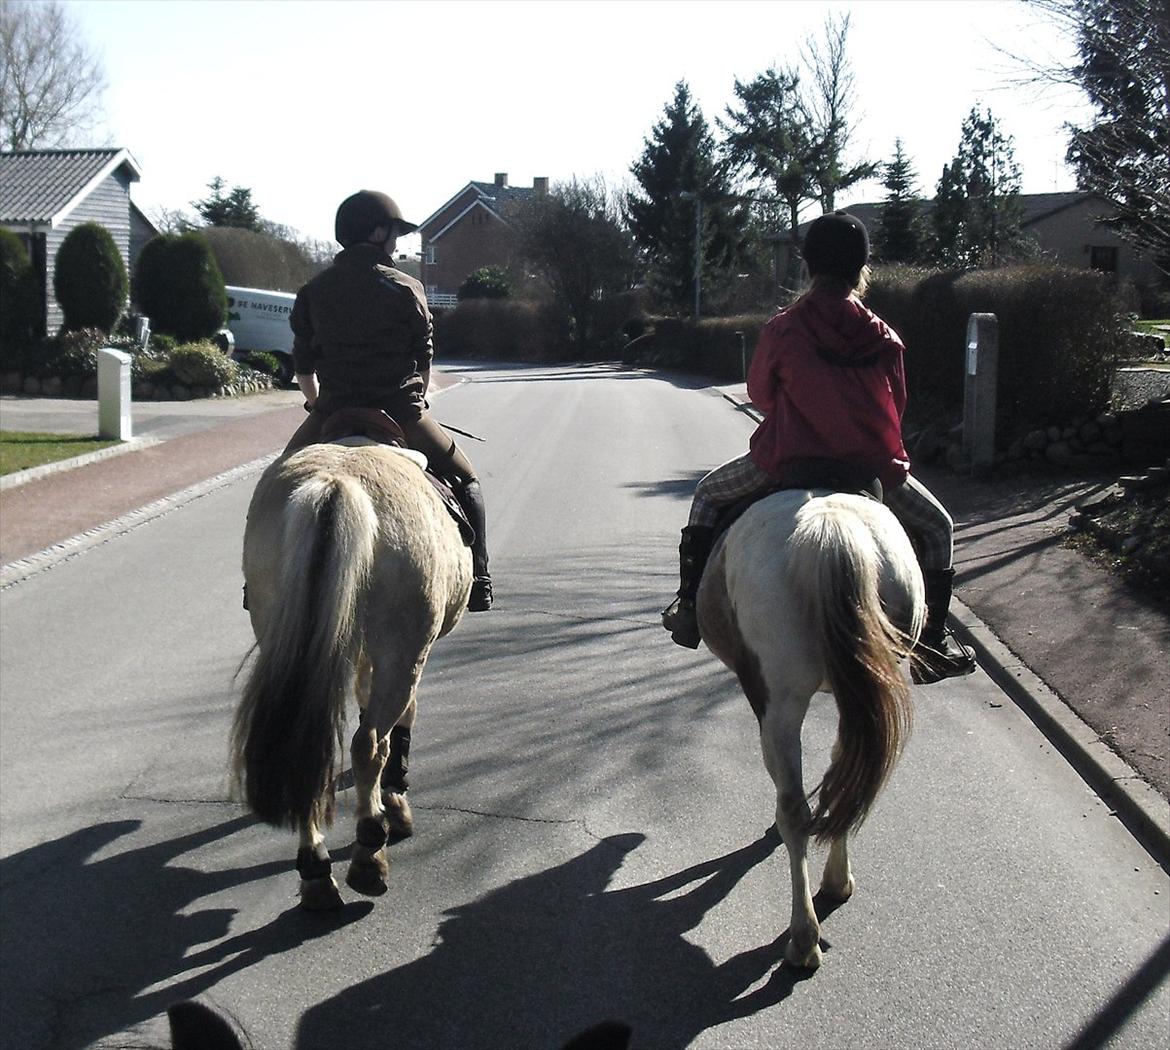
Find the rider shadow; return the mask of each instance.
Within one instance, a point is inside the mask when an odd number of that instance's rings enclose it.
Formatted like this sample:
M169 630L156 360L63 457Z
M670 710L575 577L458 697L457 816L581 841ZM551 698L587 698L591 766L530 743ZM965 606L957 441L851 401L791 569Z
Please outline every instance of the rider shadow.
M631 1024L634 1046L684 1047L709 1028L782 1002L807 975L780 965L788 934L718 964L686 938L755 866L767 860L780 842L774 828L758 840L727 854L650 883L616 890L605 889L628 855L645 840L642 834L613 835L564 864L514 881L472 903L447 911L431 954L358 984L310 1009L302 1016L294 1046L300 1050L332 1046L458 1047L555 1046L604 1018Z
M210 908L184 915L184 910L209 895L287 871L287 862L272 862L228 870L202 871L173 864L176 858L239 832L253 823L250 817L239 817L192 834L114 853L111 844L141 828L141 820L100 823L0 860L0 884L5 902L0 932L0 972L4 973L5 1040L16 1047L51 1043L62 1050L91 1046L104 1038L159 1017L172 1002L207 992L226 976L368 914L371 902L355 903L328 924L293 907L266 926L223 941L236 909ZM178 982L156 987L197 967L210 968ZM188 950L203 943L213 946L187 957Z

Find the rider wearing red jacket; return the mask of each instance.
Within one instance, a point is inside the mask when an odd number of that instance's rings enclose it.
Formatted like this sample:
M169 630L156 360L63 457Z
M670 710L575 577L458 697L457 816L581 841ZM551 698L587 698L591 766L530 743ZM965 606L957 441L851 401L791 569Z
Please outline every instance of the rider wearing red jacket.
M843 212L834 212L812 222L805 239L804 254L812 285L793 305L774 316L762 330L748 374L748 395L765 416L751 439L749 452L714 469L699 482L680 547L681 583L677 598L662 615L675 643L696 649L700 640L694 600L721 512L727 505L781 484L805 487L811 467L828 463L843 465L852 474L881 480L885 501L911 538L925 579L927 616L912 668L916 682L925 683L974 671L974 655L947 631L945 623L953 586L953 524L948 513L923 484L912 476L900 429L906 400L902 341L890 327L861 303L867 279L868 237L862 222Z

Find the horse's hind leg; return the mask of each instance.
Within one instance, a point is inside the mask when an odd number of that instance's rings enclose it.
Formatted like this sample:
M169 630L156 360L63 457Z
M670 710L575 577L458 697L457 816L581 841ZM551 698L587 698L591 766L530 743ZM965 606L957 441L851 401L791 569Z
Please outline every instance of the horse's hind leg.
M814 908L809 878L807 853L808 831L811 815L802 781L801 728L810 698L790 695L770 698L761 725L761 740L765 764L777 789L776 825L789 853L792 901L788 943L785 950L785 959L793 965L813 969L820 965L822 956L819 940L819 925Z
M406 793L409 783L408 777L411 734L417 711L417 701L413 696L406 711L390 733L390 750L388 759L381 776L381 798L390 835L401 839L413 835L413 814Z
M332 877L330 856L314 817L299 823L299 846L297 858L297 870L301 877L300 892L301 904L305 909L315 911L340 908L343 903L336 883Z
M842 902L850 898L855 888L855 883L849 862L846 833L832 840L827 860L823 872L820 893L826 897L838 902ZM840 744L839 739L834 745L832 760L836 761L840 752Z
M390 731L413 708L415 691L426 657L425 650L416 662L406 667L392 659L375 659L368 704L351 745L356 797L356 839L346 880L348 885L360 893L376 896L386 892L389 867L384 847L388 837L389 823L384 809L380 787L380 779L391 750Z

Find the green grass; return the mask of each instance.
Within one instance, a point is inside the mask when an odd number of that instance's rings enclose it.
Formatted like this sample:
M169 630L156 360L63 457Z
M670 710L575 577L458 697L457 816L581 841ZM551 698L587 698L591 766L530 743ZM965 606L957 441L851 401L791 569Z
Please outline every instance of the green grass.
M73 435L29 432L0 431L0 475L66 459L120 444L119 440L103 439Z

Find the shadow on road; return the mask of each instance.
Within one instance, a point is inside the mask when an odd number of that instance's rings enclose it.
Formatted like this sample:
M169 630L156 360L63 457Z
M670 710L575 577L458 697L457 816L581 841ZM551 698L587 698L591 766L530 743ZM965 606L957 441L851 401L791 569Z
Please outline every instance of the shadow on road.
M170 1003L206 992L231 973L243 970L266 957L283 953L370 913L371 902L354 903L329 920L291 908L269 924L223 941L236 909L209 908L186 914L185 910L207 895L287 871L287 861L206 873L173 864L179 856L227 837L253 824L251 818L239 817L199 832L155 844L114 852L116 841L140 829L141 821L129 820L96 825L7 857L0 864L0 887L4 900L4 919L0 927L0 965L6 1045L28 1047L52 1045L57 1050L77 1050L160 1016ZM213 947L188 955L190 948L218 941ZM196 969L201 971L173 984L172 979Z
M473 902L447 911L431 954L357 985L305 1012L294 1045L302 1050L339 1046L451 1047L554 1046L601 1019L616 1019L632 1024L637 1044L663 1048L688 1046L701 1031L783 1001L806 975L779 965L787 934L718 964L685 938L752 868L769 858L780 841L772 829L753 843L645 885L606 890L625 858L644 842L642 834L613 835L564 864L512 882ZM763 987L745 994L767 976Z

